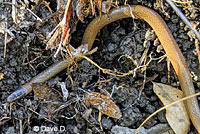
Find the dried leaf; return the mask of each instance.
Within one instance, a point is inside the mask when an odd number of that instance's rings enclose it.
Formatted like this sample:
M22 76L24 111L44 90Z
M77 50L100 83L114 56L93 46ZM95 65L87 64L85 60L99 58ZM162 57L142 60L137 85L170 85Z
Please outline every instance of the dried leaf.
M16 0L12 0L12 5L13 3L12 8L12 18L15 24L16 22L16 25L19 21L17 18L16 14L17 10L16 6L15 5L17 4Z
M42 83L33 83L32 86L34 93L34 95L38 97L40 99L42 99L54 101L62 101L61 97L63 96L58 92L58 91L53 88L48 87L46 84Z
M60 82L59 84L62 90L63 98L64 102L65 100L66 102L69 95L68 89L66 88L66 84L64 82Z
M40 99L44 99L40 105L40 112L39 112L42 116L50 118L54 118L54 113L56 112L54 112L59 106L59 102L63 101L62 100L62 97L60 93L56 90L53 88L48 87L45 83L34 83L33 85L32 83L33 92L34 90L34 95L38 97Z
M95 16L98 14L95 11L95 9L98 9L99 13L100 17L102 13L102 5L103 7L103 12L104 10L106 14L109 10L110 8L110 6L106 4L111 3L109 0L108 2L103 4L102 2L104 1L100 0L78 0L78 2L76 6L76 14L80 21L81 20L83 22L84 22L84 18L88 16L89 14L93 14L91 15Z
M5 74L0 72L0 80L4 79L3 75L4 77L4 75Z
M114 5L112 0L105 0L107 1L103 1L102 4L101 11L104 13L108 13L111 8L111 7L115 7L115 5Z
M118 106L114 103L109 95L106 95L95 92L89 92L91 93L87 93L86 96L85 94L86 98L93 107L97 109L101 112L110 117L120 119L122 116L122 114Z
M185 106L183 102L180 102L176 104L167 108L166 109L166 116L167 120L171 127L174 131L177 134L187 134L190 124L189 119ZM156 94L162 102L164 104L162 105L167 105L184 97L182 91L178 90L178 89L171 86L159 83L157 83L153 82L153 89Z
M88 0L79 0L76 6L76 14L80 21L81 20L83 22L84 22L84 18L86 15L87 17L90 11L90 7L86 8L88 6L86 6L88 2Z
M37 5L43 2L43 0L33 0L33 3L34 1Z

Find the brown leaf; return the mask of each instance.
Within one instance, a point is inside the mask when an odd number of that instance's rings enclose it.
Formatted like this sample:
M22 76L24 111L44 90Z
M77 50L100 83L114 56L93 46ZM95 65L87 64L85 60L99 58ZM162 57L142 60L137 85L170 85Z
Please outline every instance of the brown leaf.
M88 6L86 6L89 1L87 0L79 0L76 6L76 14L79 19L83 22L84 22L84 18L86 15L87 17L90 11L90 5L87 9L86 7Z
M101 112L110 117L120 119L122 116L122 114L118 106L114 103L109 95L106 95L95 92L91 92L89 93L88 93L85 95L87 100L88 100L93 107L97 109Z
M0 80L4 79L4 76L3 78L4 74L0 72Z
M42 99L54 101L62 101L61 97L63 96L56 90L56 89L48 87L45 83L34 83L33 85L32 83L33 92L34 90L34 95L38 97L40 99Z
M183 102L180 102L167 108L166 109L166 117L169 124L176 134L187 134L190 124L189 119L185 106ZM157 83L153 82L153 89L154 91L161 101L162 101L163 105L167 105L184 97L182 91L178 90L178 89L171 86L159 83Z
M108 12L111 6L107 4L110 3L108 4L113 3L109 0L108 1L108 2L103 4L102 1L103 0L78 0L78 2L76 6L76 14L79 19L83 22L84 22L84 17L86 17L90 14L93 14L91 15L95 16L97 15L96 10L97 8L100 16L101 16L102 12L102 11L106 13ZM102 8L102 4L103 6L103 11Z
M62 100L62 96L58 91L53 88L48 87L46 84L47 83L34 83L33 85L32 83L33 92L34 90L34 95L38 97L40 99L44 99L40 105L40 115L45 116L43 117L54 118L54 112L55 114L54 109L55 111L58 107L59 106L59 102L63 101Z

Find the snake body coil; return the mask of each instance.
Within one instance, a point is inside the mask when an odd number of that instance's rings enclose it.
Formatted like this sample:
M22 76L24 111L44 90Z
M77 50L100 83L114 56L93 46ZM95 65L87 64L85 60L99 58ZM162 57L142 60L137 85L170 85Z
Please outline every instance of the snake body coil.
M141 19L145 20L154 30L160 41L167 55L170 60L173 67L177 75L180 82L180 84L185 96L188 96L195 93L194 87L192 81L188 67L184 58L178 46L169 29L163 19L154 11L146 7L138 5L133 5L131 6L122 6L117 9L115 9L111 10L106 16L105 14L99 17L97 17L90 23L85 32L82 40L82 44L88 44L89 48L89 50L91 49L94 41L98 32L99 32L101 28L110 23L120 19L125 18L131 17L131 12L133 12L134 16ZM69 63L68 59L65 60L60 62L52 65L49 68L33 78L33 80L26 84L21 87L22 92L18 97L15 92L8 97L8 102L11 102L30 92L31 92L31 84L33 83L42 82L47 80L54 76L65 68ZM192 98L185 101L187 109L187 111L192 122L195 127L200 134L200 111L198 103L196 98ZM109 15L109 20L108 18Z

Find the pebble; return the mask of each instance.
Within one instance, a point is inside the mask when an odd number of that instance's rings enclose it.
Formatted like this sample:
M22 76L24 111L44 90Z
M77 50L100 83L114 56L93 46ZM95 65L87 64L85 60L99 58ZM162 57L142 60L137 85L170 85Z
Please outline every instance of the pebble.
M15 132L15 128L13 127L8 127L7 132L6 130L6 134L17 134Z
M140 43L144 43L141 41L140 33L136 33L135 36L136 41Z
M179 20L177 16L176 15L172 15L171 17L171 21L175 24L179 23Z
M15 58L13 58L10 62L9 64L13 67L13 66L17 66L17 63Z
M163 133L170 134L168 133L173 134L174 134L173 130L167 125L169 124L157 124L156 126L149 128L151 129L146 129L143 127L141 127L138 134L165 134ZM114 134L134 134L136 133L136 129L132 129L127 127L124 127L116 125L112 127L111 132Z
M103 128L107 129L107 130L111 129L111 128L113 125L113 123L111 119L109 118L102 118L102 124Z
M158 120L163 123L166 123L167 121L165 117L165 113L166 112L162 111L158 113Z
M109 52L113 52L117 50L118 46L117 44L113 43L109 43L108 46L108 50Z
M146 107L146 111L150 113L156 112L155 111L156 108L155 107L151 105L147 105Z

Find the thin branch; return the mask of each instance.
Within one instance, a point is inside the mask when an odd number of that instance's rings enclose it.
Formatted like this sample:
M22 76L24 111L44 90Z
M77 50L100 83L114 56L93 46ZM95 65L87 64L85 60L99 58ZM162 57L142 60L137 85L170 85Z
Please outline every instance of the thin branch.
M179 9L180 8L175 7L177 6L171 1L173 0L166 0L169 5L174 9L177 14L183 21L195 34L200 41L200 34L192 25L185 16Z

